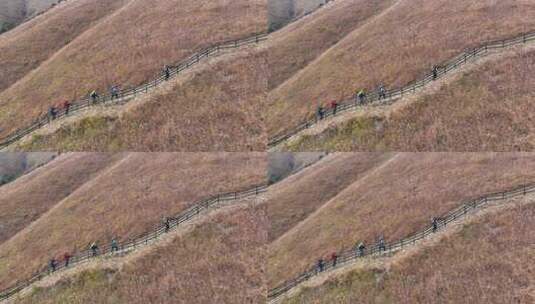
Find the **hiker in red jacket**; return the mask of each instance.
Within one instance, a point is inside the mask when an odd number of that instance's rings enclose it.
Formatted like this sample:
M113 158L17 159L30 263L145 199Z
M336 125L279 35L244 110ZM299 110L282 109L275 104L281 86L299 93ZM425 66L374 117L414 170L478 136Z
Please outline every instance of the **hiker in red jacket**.
M68 267L70 262L71 256L67 251L65 254L64 252L63 260L64 258L65 267Z
M337 256L336 252L333 252L331 256L331 257L333 268L336 267L337 263L338 256Z
M70 101L66 100L67 101L64 101L62 106L65 112L65 115L68 115L69 113L71 104Z
M333 113L333 116L336 115L337 110L338 106L338 102L336 100L332 100L334 101L331 101L330 105L332 109Z

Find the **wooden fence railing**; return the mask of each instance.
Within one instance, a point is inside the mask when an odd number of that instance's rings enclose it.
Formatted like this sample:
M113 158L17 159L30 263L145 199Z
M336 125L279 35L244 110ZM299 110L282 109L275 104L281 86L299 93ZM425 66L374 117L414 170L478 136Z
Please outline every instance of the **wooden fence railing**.
M58 109L54 119L47 113L43 114L28 126L17 130L5 138L0 140L0 150L16 142L25 136L46 125L51 122L73 114L89 107L97 105L117 103L123 103L132 98L140 94L149 92L149 91L198 63L203 59L227 49L238 48L247 45L258 43L267 39L267 33L258 33L251 36L241 39L224 42L204 49L190 56L190 57L175 65L169 66L169 78L162 73L158 75L152 80L137 87L125 89L118 91L115 97L111 93L100 96L93 100L90 96L76 101L72 101L69 109Z
M362 103L355 95L338 101L338 106L334 114L334 109L329 109L324 112L323 119L319 119L317 116L307 119L295 127L276 135L269 139L268 146L273 147L285 141L306 129L310 128L319 122L343 112L355 109L364 105L380 106L392 103L403 96L416 93L416 90L425 87L434 81L443 77L450 72L463 66L469 62L469 60L484 56L492 50L508 48L512 46L529 43L535 40L535 32L529 32L507 39L487 42L476 48L468 50L457 56L437 66L439 67L435 74L431 71L418 80L412 82L401 88L386 90L382 96L376 91L369 93Z
M483 208L489 203L495 201L505 200L530 193L535 192L535 184L530 184L517 187L511 190L489 194L465 203L443 215L437 218L437 227L429 226L425 227L424 229L398 241L390 243L386 242L383 247L377 244L367 247L362 252L357 248L353 248L341 250L337 255L336 265L333 265L333 261L326 261L321 272L317 266L312 266L308 269L296 277L283 283L276 287L268 291L268 299L272 302L276 302L286 294L290 290L298 285L323 272L332 270L346 264L354 262L363 257L377 256L396 251L408 246L412 246L417 242L434 233L446 227L452 222L464 217L472 211Z
M238 200L258 195L263 192L267 191L267 184L263 184L252 187L246 190L219 194L203 200L196 203L191 207L172 217L168 218L168 227L164 224L159 225L153 230L133 238L127 241L117 243L118 248L112 248L111 244L104 246L99 246L98 254L94 255L90 249L75 254L70 258L68 267L66 267L64 262L58 264L54 272L62 270L87 261L95 257L115 253L124 253L149 244L160 238L159 237L176 228L180 225L191 220L197 216L202 212L218 204L230 201ZM30 278L16 283L11 287L4 290L0 291L0 300L5 300L13 297L27 287L52 273L47 265L46 267L36 273Z

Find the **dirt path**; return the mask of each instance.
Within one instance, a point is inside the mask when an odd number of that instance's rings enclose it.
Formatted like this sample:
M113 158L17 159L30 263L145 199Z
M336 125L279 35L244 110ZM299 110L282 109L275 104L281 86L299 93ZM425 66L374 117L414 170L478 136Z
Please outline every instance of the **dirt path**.
M392 266L405 259L411 258L419 253L422 249L437 245L443 240L460 233L465 225L477 222L484 217L490 216L521 206L535 203L535 192L530 194L509 199L506 201L497 201L489 204L481 209L477 209L460 220L452 222L444 228L420 241L417 241L415 245L410 245L394 253L390 253L386 256L374 257L367 257L349 262L331 271L327 271L316 276L306 281L291 289L281 296L268 302L271 304L284 302L284 300L297 294L305 288L310 288L317 287L334 278L355 270L364 269L383 269L388 272ZM526 294L534 291L526 288Z
M177 238L186 235L191 232L196 228L222 214L232 214L238 210L247 208L261 204L266 199L261 195L255 197L245 198L238 201L223 202L214 208L212 208L204 214L180 225L177 229L172 230L168 233L162 235L155 240L145 245L141 245L134 250L120 252L106 255L91 259L84 263L78 264L68 269L52 274L20 291L17 297L8 300L0 301L1 304L13 303L16 298L24 297L35 288L44 288L51 287L61 281L75 276L83 271L101 269L114 269L120 271L124 266L132 263L137 259L152 254L160 248L169 245Z

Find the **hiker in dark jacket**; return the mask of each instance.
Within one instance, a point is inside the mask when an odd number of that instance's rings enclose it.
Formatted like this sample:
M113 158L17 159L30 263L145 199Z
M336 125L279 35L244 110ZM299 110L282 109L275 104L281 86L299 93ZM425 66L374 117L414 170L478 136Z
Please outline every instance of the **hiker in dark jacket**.
M381 100L382 99L386 99L386 90L384 86L384 85L381 84L378 88L379 99Z
M432 76L433 80L436 80L438 77L438 66L434 65L436 66L433 66L432 71Z
M116 239L112 239L111 244L111 252L113 253L115 251L119 251L119 248L118 243Z
M438 229L438 219L435 217L433 217L431 221L432 229L432 230L434 234Z
M96 103L98 100L99 95L95 90L91 92L90 95L89 95L93 103Z
M322 105L319 105L317 109L317 118L318 120L322 120L324 117L324 109Z
M317 272L323 272L324 266L324 262L323 258L320 258L317 263Z
M50 272L54 272L56 271L57 263L56 259L54 258L52 258L49 262L49 266Z
M97 256L98 254L98 246L96 242L93 242L90 247L91 253L92 251L92 256Z
M48 111L48 115L49 123L51 120L55 120L57 115L57 110L54 106L50 106L52 107L49 107Z
M118 86L112 86L110 89L111 98L112 100L116 98L119 98L119 90Z
M382 236L381 235L378 241L378 247L380 251L386 251L386 247L384 237Z
M169 80L170 76L170 67L166 65L165 67L164 65L163 73L166 81Z
M67 251L66 253L64 253L63 257L65 265L65 267L68 267L70 262L71 256Z
M164 223L164 228L166 233L169 232L170 228L170 220L169 218L165 218Z
M361 256L360 257L364 256L365 252L365 246L363 242L360 242L357 246L357 256Z

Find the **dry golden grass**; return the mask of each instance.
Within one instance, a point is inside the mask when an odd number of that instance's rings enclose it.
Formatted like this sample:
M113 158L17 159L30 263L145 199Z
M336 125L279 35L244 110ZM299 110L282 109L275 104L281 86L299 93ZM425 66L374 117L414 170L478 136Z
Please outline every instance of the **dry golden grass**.
M266 303L265 264L265 247L269 223L266 216L264 207L243 207L231 212L222 213L174 240L170 244L157 248L151 253L132 261L120 270L93 270L84 272L73 278L67 278L50 288L38 290L17 303L144 303Z
M272 135L295 125L306 117L310 117L319 103L352 95L356 88L365 87L371 89L382 82L388 86L399 86L407 83L429 71L433 65L444 61L460 53L466 48L475 46L484 41L513 36L535 28L535 19L531 18L535 12L535 3L528 1L499 1L487 0L481 1L443 0L430 1L422 0L400 0L381 16L355 30L333 48L309 65L299 73L269 94L268 131Z
M69 154L60 156L45 166L23 176L9 184L0 187L0 237L0 243L4 242L25 228L78 188L116 160L113 155L96 153L92 154L82 153L78 154Z
M356 150L447 151L509 151L514 150L531 151L535 145L535 139L532 135L535 131L533 110L531 111L533 96L532 90L533 78L529 67L535 64L535 50L523 51L519 50L513 55L499 58L476 68L475 70L464 73L455 81L442 87L439 91L416 98L413 102L395 111L387 117L380 115L364 115L329 129L319 136L305 137L292 145L291 149L300 150L331 149L339 151Z
M331 199L344 189L364 176L372 169L388 159L392 155L380 153L364 153L360 154L348 153L341 153L328 156L314 165L270 187L267 197L268 213L271 224L269 238L271 242L290 230Z
M152 93L150 97L139 105L125 110L121 116L96 117L92 116L64 126L50 135L36 136L17 149L37 151L47 150L60 151L265 151L267 140L264 124L260 115L265 106L267 65L264 52L253 49L240 51L236 54L221 55L225 58L215 58L213 62L201 63L200 67L180 80L168 91Z
M183 0L159 0L153 1L143 0L130 2L94 26L28 75L0 94L0 126L3 130L0 135L5 135L16 128L26 125L49 106L65 99L79 98L94 89L104 93L112 84L121 84L123 88L142 83L160 72L164 65L181 60L203 47L226 40L247 36L266 29L265 2L258 0L248 1L212 0L191 1Z
M535 302L534 278L535 268L533 264L535 249L533 244L535 227L535 203L514 207L496 215L486 216L472 223L464 225L460 233L451 235L439 243L429 248L424 248L412 256L399 260L388 269L355 270L347 274L330 280L316 288L305 289L302 293L283 303L442 303L531 303Z
M431 218L442 214L457 206L463 201L491 192L508 189L534 180L535 158L533 154L513 153L401 153L380 169L375 171L372 176L367 176L365 182L358 181L333 198L318 211L308 217L293 229L271 244L268 263L269 285L273 287L285 280L293 277L311 265L321 256L325 257L333 251L352 247L361 239L368 244L374 243L379 235L384 234L386 241L396 240L429 225Z
M145 232L160 224L163 217L173 215L185 209L198 200L218 193L239 190L265 181L266 159L265 153L131 153L119 155L122 159L76 190L33 223L0 246L0 288L5 288L16 280L26 278L33 272L41 268L51 257L62 255L64 251L74 252L87 249L90 242L97 240L104 246L115 236L120 242ZM31 204L39 204L33 200Z
M53 55L103 18L112 13L126 3L126 0L117 1L111 0L98 1L92 0L83 0L79 1L71 1L67 4L61 5L42 16L36 18L0 36L0 92L28 74Z
M321 9L315 12L313 16L287 26L278 32L273 34L268 47L268 59L270 67L269 88L270 90L275 88L310 63L329 48L338 42L349 33L392 4L395 1L344 0L331 6L327 9Z

